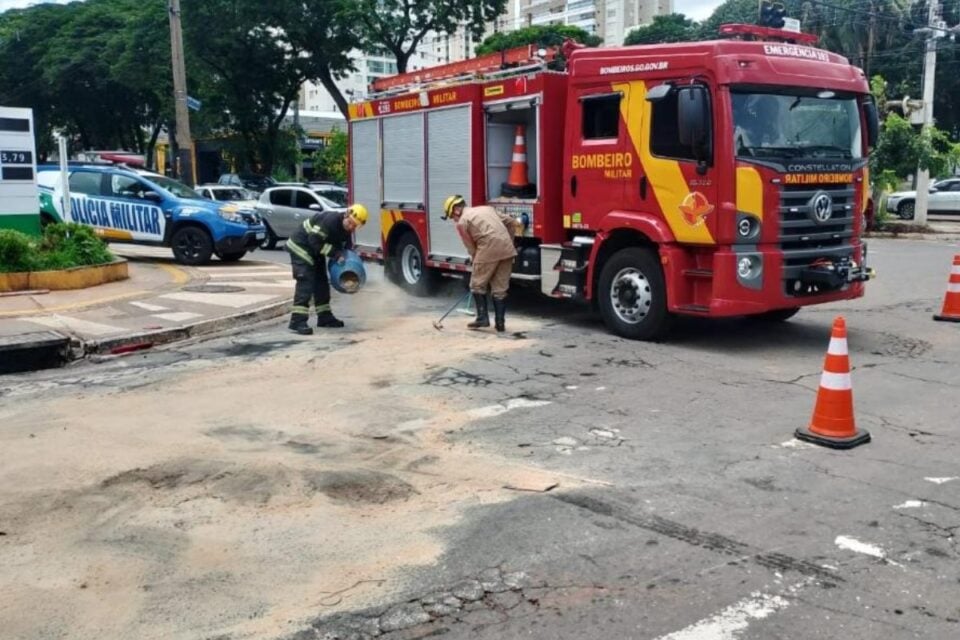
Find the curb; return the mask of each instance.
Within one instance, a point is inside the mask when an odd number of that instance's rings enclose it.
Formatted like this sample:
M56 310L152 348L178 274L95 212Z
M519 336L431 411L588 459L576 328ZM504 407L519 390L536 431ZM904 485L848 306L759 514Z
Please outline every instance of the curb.
M207 320L180 327L142 332L103 340L92 340L79 343L75 352L78 359L93 355L116 355L145 349L227 329L239 324L251 323L274 318L288 313L293 300L288 299L236 314Z

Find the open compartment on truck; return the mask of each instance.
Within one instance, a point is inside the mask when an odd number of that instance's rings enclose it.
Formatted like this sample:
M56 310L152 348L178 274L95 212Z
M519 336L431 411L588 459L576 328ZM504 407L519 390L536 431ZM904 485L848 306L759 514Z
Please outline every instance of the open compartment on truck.
M502 200L525 200L534 201L538 199L540 181L539 144L539 100L533 96L484 104L485 118L487 199L491 202ZM511 171L514 167L514 158L518 151L517 140L523 141L526 168L524 180L511 179Z

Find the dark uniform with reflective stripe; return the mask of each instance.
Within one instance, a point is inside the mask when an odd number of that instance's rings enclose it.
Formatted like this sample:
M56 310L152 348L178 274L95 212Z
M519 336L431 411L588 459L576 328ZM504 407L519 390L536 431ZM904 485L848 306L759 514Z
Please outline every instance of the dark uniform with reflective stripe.
M342 322L333 316L330 306L330 288L327 269L327 260L338 255L343 250L353 248L352 234L344 228L343 221L347 213L339 212L324 212L315 214L305 221L286 242L286 249L290 253L293 276L296 281L290 328L306 327L311 299L316 309L318 326L343 326Z

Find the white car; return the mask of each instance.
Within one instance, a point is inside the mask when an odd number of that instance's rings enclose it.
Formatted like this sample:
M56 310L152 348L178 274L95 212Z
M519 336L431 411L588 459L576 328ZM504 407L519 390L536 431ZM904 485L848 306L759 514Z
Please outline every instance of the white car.
M257 209L267 228L266 238L260 245L262 249L275 249L278 241L289 238L303 222L317 212L328 211L345 211L344 207L326 198L314 189L303 186L280 186L268 188L261 194Z
M937 181L931 186L928 198L928 212L942 214L955 214L960 215L960 177ZM886 204L886 210L905 220L914 219L916 191L904 191L889 194Z
M211 184L206 184L195 187L195 191L205 198L218 201L222 201L235 203L238 207L246 209L255 209L258 201L256 195L246 189L239 187L227 185Z

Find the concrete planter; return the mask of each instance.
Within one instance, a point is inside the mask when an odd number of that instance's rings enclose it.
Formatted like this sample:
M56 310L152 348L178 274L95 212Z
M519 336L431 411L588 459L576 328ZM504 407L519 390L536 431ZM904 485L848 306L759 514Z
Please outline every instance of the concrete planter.
M102 265L76 267L64 270L10 273L0 273L0 292L10 292L30 290L64 290L81 289L129 278L127 260L118 257L114 262Z

